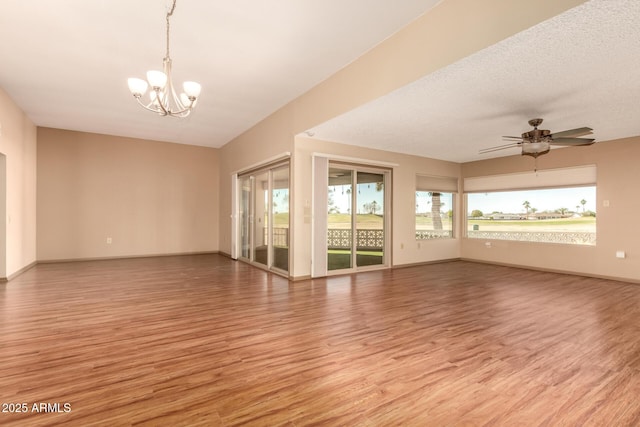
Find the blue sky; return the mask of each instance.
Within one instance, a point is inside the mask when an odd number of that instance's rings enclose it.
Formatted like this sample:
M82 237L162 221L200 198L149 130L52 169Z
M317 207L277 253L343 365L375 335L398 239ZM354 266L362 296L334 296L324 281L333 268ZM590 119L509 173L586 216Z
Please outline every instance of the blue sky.
M474 193L468 195L468 209L469 213L473 210L479 210L485 213L490 213L495 211L505 213L524 213L525 209L523 205L523 201L529 201L532 208L536 208L539 213L546 210L553 211L560 208L565 208L571 211L576 211L576 207L579 206L578 211L582 212L583 205L579 202L584 199L587 203L584 206L585 210L596 211L596 188L595 187L586 187L517 191L494 193Z
M358 187L360 192L358 195L358 213L364 213L363 204L370 203L375 200L379 208L384 206L384 196L383 191L377 191L375 183L370 184L359 184ZM337 185L335 186L329 186L329 188L334 190L332 198L333 197L334 204L338 209L340 213L348 213L351 205L351 196L346 190L352 186L348 185ZM379 213L383 210L381 209L377 212Z
M530 208L535 208L539 213L546 210L553 211L563 207L571 211L582 211L583 207L580 201L584 199L587 203L583 206L586 211L596 211L596 186L584 187L516 191L487 193L474 193L468 194L468 212L477 209L485 213L497 212L510 213L524 213L525 209L523 205L523 201L530 201ZM383 207L383 193L375 190L375 185L360 185L359 203L358 210L362 211L362 205L375 200L379 207ZM334 204L342 214L349 212L351 197L345 190L351 186L329 186L334 189L333 196ZM419 205L419 211L430 211L429 199L420 198L416 201ZM451 209L452 202L443 197L442 213Z

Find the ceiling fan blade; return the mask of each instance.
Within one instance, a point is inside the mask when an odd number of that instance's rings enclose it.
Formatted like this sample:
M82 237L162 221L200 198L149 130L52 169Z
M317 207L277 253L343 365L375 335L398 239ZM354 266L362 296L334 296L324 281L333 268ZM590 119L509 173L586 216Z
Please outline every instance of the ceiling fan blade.
M524 139L522 137L510 136L502 136L503 139L511 139L516 140L520 140Z
M521 145L521 143L513 143L509 144L483 149L479 150L479 154L483 154L495 151L497 151L505 149L517 147Z
M593 129L587 127L578 128L559 132L548 135L553 139L562 138L577 137L592 134Z
M595 139L585 138L557 138L549 142L550 145L577 146L584 145L590 145L594 143Z

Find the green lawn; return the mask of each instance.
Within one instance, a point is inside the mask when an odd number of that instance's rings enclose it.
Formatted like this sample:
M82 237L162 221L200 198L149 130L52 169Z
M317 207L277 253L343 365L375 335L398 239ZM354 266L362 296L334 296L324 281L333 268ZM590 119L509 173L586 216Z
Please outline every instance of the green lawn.
M356 214L356 222L360 228L369 229L383 229L384 217L380 215L366 214ZM329 228L350 228L351 224L351 215L345 214L334 213L332 214L328 214L328 222Z
M289 215L288 211L283 213L277 213L273 215L274 225L277 227L287 226L288 228L289 222Z

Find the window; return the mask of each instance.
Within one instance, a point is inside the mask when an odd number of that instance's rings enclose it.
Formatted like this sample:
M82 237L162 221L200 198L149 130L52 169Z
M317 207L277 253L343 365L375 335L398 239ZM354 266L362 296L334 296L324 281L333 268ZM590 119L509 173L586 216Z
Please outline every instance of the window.
M417 240L421 240L450 238L454 238L454 202L458 184L457 178L447 177L440 177L421 175L417 175L416 180L415 205L415 235Z
M586 245L596 245L596 201L595 166L585 167L540 171L536 174L514 174L489 177L465 179L467 222L466 233L468 238L509 240ZM511 187L503 192L502 187ZM551 188L552 184L561 188ZM539 187L531 188L536 183ZM572 185L561 186L568 183Z

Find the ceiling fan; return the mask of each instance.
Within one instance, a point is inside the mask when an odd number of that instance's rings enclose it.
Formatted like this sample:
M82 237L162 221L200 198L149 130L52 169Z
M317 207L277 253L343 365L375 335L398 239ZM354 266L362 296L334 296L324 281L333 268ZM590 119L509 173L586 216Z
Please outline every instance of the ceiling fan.
M516 147L522 147L522 155L528 155L536 158L541 155L548 153L553 145L562 146L573 146L590 145L594 143L596 139L578 137L592 134L593 129L586 127L579 128L553 133L547 130L537 128L544 120L540 118L528 120L529 125L533 126L533 130L523 133L520 137L510 136L503 136L504 141L512 141L508 144L479 150L480 154Z

